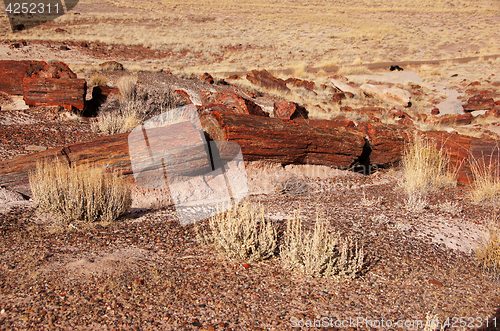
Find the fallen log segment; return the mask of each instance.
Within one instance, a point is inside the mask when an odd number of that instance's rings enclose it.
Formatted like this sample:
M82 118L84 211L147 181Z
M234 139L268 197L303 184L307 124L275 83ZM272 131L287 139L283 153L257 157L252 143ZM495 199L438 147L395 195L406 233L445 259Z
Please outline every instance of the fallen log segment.
M386 167L397 164L401 161L405 144L411 142L409 128L378 123L362 123L356 126L350 121L344 119L334 120L287 120L233 113L229 111L212 111L205 109L200 112L200 120L207 139L215 141L226 141L235 143L240 147L245 161L267 160L283 164L309 164L326 165L342 169L354 168L356 165ZM183 176L191 176L211 171L216 164L213 160L218 158L222 161L232 160L237 152L229 145L219 144L219 151L210 150L203 142L202 133L192 126L192 122L182 122L162 128L145 129L139 130L138 135L132 136L127 133L104 137L92 141L75 144L15 158L0 163L0 186L31 196L28 176L29 172L35 169L37 163L47 159L52 160L58 158L76 166L87 164L104 165L129 177L133 175L131 160L142 160L136 168L143 173L142 180L147 183L160 177L157 170L162 169L163 174L173 174ZM497 141L487 140L440 132L426 132L421 134L437 142L438 149L442 147L450 157L453 167L457 165L459 182L465 184L470 183L472 176L469 154L480 163L489 164L491 154L494 161L499 159Z
M165 172L178 175L194 175L212 170L211 169L205 146L202 141L201 133L192 126L191 122L185 122L158 129L150 129L146 131L147 141L143 139L144 145L140 140L138 135L129 139L129 133L108 136L82 143L75 144L27 155L4 161L0 163L0 186L16 191L31 197L31 191L29 183L29 173L35 170L37 165L45 160L52 162L57 159L71 165L77 166L88 165L104 166L125 176L132 177L133 173L131 164L130 153L137 163L145 165L140 170L142 181L147 181L147 175L158 173L154 170L160 169L161 173ZM158 140L160 136L169 145L168 157L164 149L159 148ZM133 146L131 154L128 146ZM162 163L161 158L167 159ZM149 159L152 152L153 158Z
M356 127L351 121L343 120L312 120L298 119L293 121L262 117L241 115L230 112L203 110L199 116L204 130L213 141L230 141L238 144L241 148L244 159L249 161L265 159L283 164L312 164L334 166L340 168L347 169L357 162L361 164L376 164L381 167L389 166L400 161L405 140L409 136L404 130L393 125L363 123Z
M213 111L203 111L200 115L201 124L210 139L216 141L228 141L236 143L240 146L245 161L266 160L284 164L307 164L334 165L338 167L347 168L361 155L365 141L363 132L352 127L339 127L332 121L322 121L309 125L307 121L291 121L265 117L243 115L231 112Z
M492 139L482 139L460 135L455 133L433 132L426 132L425 135L428 139L435 142L437 149L443 149L449 157L450 161L450 170L456 172L458 183L466 185L471 184L474 179L473 169L475 168L481 171L486 171L490 172L492 176L500 176L500 152L499 154L500 141Z

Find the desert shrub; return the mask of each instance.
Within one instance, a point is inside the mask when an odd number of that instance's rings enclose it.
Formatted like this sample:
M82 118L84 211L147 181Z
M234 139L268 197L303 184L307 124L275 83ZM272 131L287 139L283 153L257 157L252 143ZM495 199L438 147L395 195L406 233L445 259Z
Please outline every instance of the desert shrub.
M268 259L274 255L277 247L277 232L275 227L271 222L266 220L264 216L264 208L252 207L247 203L231 208L210 218L208 223L209 225L209 231L202 231L198 226L198 239L203 243L207 245L213 245L220 254L228 258L251 262Z
M456 177L455 173L451 171L449 164L449 158L443 149L437 149L435 145L427 139L415 135L412 142L405 152L402 163L403 167L403 181L401 184L409 195L416 193L423 194L434 189L441 188L450 185L456 185Z
M94 222L98 221L111 222L128 211L131 204L131 197L130 188L123 178L114 173L107 173L104 168L91 166L81 167L69 167L58 161L50 163L46 162L37 164L36 170L28 175L34 199L42 210L58 214L67 222L76 220L88 222Z
M338 234L332 233L328 233L325 221L318 216L316 220L314 231L303 233L302 224L296 211L293 217L289 218L287 222L287 226L280 251L280 255L284 268L291 270L296 269L308 275L315 277L330 277L340 279L352 279L360 272L364 264L364 253L362 247L358 247L358 243L348 238L342 239Z
M103 105L98 113L97 119L91 126L93 131L103 133L107 135L129 132L137 126L141 124L142 120L141 108L141 103L132 100L126 102L120 101L119 97L110 96Z
M102 87L107 86L107 79L105 76L101 75L94 75L91 79L91 86L98 86Z
M138 78L135 76L125 76L120 78L117 84L117 87L120 93L121 99L124 101L134 100L136 98L137 94L137 84Z
M496 147L491 154L487 163L484 157L478 160L471 156L469 156L469 162L473 177L473 181L471 185L471 189L469 193L470 197L474 203L477 203L485 201L494 201L500 194L500 171L499 173L500 160L494 160L493 157L496 151L500 155L499 147Z
M483 269L493 273L497 275L500 271L500 238L496 229L492 229L488 239L482 248L477 250L476 253L478 260L479 264Z
M127 76L121 78L117 85L121 96L110 96L100 108L97 119L92 126L93 132L100 132L108 135L113 134L128 132L145 121L153 117L164 113L181 106L185 103L168 88L161 89L150 87L141 87L137 86L137 78L133 76Z

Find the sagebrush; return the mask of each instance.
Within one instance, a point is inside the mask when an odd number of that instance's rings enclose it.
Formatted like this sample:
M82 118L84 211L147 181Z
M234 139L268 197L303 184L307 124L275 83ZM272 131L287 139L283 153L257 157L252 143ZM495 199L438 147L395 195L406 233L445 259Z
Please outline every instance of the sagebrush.
M436 144L416 134L411 143L404 153L402 163L404 176L401 185L409 195L417 194L420 195L439 188L456 185L456 173L450 167L449 158L443 148L437 148Z
M328 233L326 226L326 222L321 217L317 216L314 231L303 232L302 223L297 212L287 221L287 227L282 245L280 249L280 255L283 265L287 269L292 270L296 269L308 275L315 277L330 277L338 279L353 279L363 269L365 256L363 249L357 242L349 238L342 238L336 233Z
M112 222L129 210L131 203L131 194L129 186L124 179L114 172L108 173L105 168L92 166L70 167L59 161L37 163L36 170L28 175L34 199L40 209L58 214L67 222L75 221L94 222Z
M275 254L277 246L277 232L275 227L272 222L265 219L264 214L264 209L261 207L252 207L247 203L231 207L226 211L218 214L210 218L208 223L209 227L208 231L204 231L198 228L198 237L201 242L208 245L213 245L220 254L228 258L251 262L269 259Z

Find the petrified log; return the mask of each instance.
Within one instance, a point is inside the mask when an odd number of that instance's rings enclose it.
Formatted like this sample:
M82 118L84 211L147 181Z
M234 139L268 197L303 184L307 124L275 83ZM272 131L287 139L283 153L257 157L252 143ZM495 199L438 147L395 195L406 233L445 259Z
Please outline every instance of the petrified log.
M86 81L83 79L59 78L50 78L26 77L23 79L24 93L24 100L27 105L60 105L69 108L74 107L83 111L86 92Z
M0 91L15 95L23 95L23 79L26 73L30 66L38 64L42 66L48 65L46 62L36 61L18 61L4 60L0 62Z
M248 80L254 84L261 86L267 89L272 89L281 91L287 93L291 91L286 85L286 83L284 80L277 78L272 75L264 69L260 71L256 70L253 70L246 75L247 80Z
M283 164L309 164L326 165L344 169L374 165L381 167L388 167L401 161L405 143L411 142L410 132L399 126L376 123L362 123L357 126L345 119L333 120L283 120L272 118L239 114L229 111L200 110L200 119L207 140L234 142L239 145L245 161L260 160L268 160ZM131 138L128 133L104 137L88 142L76 144L19 157L0 163L0 185L27 195L31 194L29 187L28 173L36 168L36 164L46 159L52 160L58 158L74 165L94 164L107 166L127 176L132 176L131 156L134 160L142 158L146 166L142 168L146 177L155 172L160 167L167 173L185 176L190 176L210 172L213 167L209 155L214 158L214 151L207 149L200 132L189 122L182 122L162 128L150 128L136 132L136 136ZM466 184L473 180L469 155L481 164L489 165L491 156L493 167L498 167L498 142L442 132L426 132L420 134L435 141L438 148L442 147L450 157L452 169L457 168L459 183ZM221 161L228 161L233 159L236 152L230 145L226 146L220 145L219 150L215 152ZM148 158L156 160L149 163Z
M456 171L459 184L470 184L474 179L472 168L477 167L483 171L490 171L493 176L500 176L500 154L499 156L500 141L491 139L480 139L456 134L451 134L443 132L426 132L425 136L436 143L438 149L442 148L450 158L450 171Z
M238 144L241 148L244 159L248 161L264 159L284 164L308 164L329 165L348 169L361 155L366 142L364 132L353 127L344 127L336 125L334 121L308 120L286 121L280 119L245 115L229 112L205 111L200 114L200 119L204 130L212 141L230 141Z
M142 158L149 166L148 171L153 171L156 166L160 167L164 166L164 170L168 173L174 173L178 175L194 175L207 172L211 169L206 149L199 131L194 128L192 122L182 122L165 127L147 130L145 144L141 144L142 134L129 137L129 133L113 135L86 142L48 150L43 152L31 154L0 162L0 186L31 196L31 192L29 184L29 173L35 170L38 162L59 160L75 166L90 165L105 166L116 171L125 176L133 176L130 156L135 157L135 161ZM168 159L164 162L147 162L152 157L158 161L158 157L168 153ZM161 150L159 140L168 142L169 151ZM130 153L129 146L135 146ZM153 146L152 150L146 146Z

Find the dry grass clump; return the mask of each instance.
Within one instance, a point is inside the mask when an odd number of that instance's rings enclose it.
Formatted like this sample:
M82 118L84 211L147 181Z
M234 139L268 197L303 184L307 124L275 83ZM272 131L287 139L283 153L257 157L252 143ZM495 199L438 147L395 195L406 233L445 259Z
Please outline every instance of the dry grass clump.
M91 79L91 86L96 86L103 87L107 86L107 79L105 76L101 75L94 75Z
M476 251L477 256L479 264L483 269L493 273L493 274L498 275L500 268L500 238L497 230L495 229L490 230L490 235L483 248Z
M69 167L57 161L53 163L38 163L35 171L29 174L29 178L34 198L40 209L60 215L65 221L106 222L111 222L127 212L131 204L131 195L129 187L123 178L114 173L107 173L104 168L91 166L81 167Z
M128 132L145 121L153 117L178 107L184 105L184 102L168 88L163 89L151 88L146 88L137 86L137 79L133 76L122 77L117 85L120 92L120 97L110 96L101 107L97 116L97 120L92 126L93 132L100 132L109 135Z
M471 156L469 158L469 162L473 177L473 181L471 185L471 189L469 193L470 197L474 203L477 203L485 201L494 201L500 194L500 173L499 169L500 165L500 151L498 146L492 151L488 163L486 162L484 157L478 160ZM497 160L494 159L495 150L497 154Z
M364 264L364 253L362 247L358 247L358 243L349 238L341 239L339 235L328 233L326 226L326 222L318 216L316 220L315 228L313 232L303 233L302 225L297 212L293 217L288 220L283 244L280 250L280 254L284 267L291 270L296 269L308 275L315 277L331 277L339 279L352 279L360 272Z
M449 166L449 158L443 149L437 149L435 145L427 139L415 135L412 143L405 152L402 163L403 167L403 181L401 185L406 192L410 195L417 193L424 194L429 191L451 185L456 185L456 178L455 173L451 172Z
M275 254L277 246L277 232L275 226L264 218L264 208L252 207L247 203L244 204L232 207L225 212L220 213L210 218L209 223L210 233L207 233L197 228L198 234L198 239L203 243L209 245L213 245L220 254L228 258L251 262L269 259Z
M121 99L124 101L134 100L137 94L137 86L138 78L135 76L125 76L121 78L120 79L117 84L117 87L120 93Z

